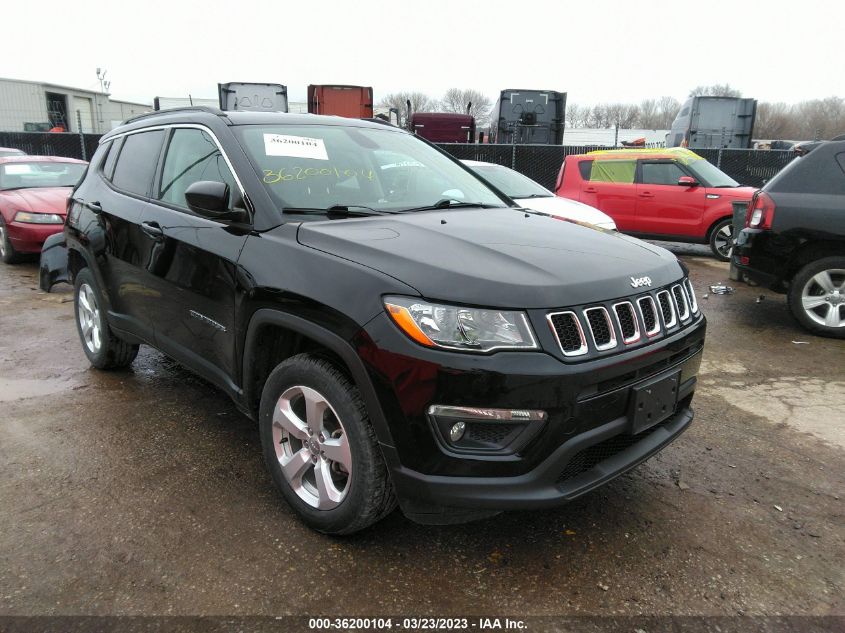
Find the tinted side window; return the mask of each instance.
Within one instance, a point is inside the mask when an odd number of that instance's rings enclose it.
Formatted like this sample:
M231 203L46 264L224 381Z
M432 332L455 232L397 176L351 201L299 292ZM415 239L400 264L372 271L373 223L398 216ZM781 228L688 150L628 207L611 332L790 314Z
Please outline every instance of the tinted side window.
M580 162L579 163L579 169L582 180L590 180L590 176L593 162L592 160L585 160Z
M844 174L845 172L845 152L840 153L836 154L836 159L839 165L843 172Z
M669 185L677 185L680 177L686 175L675 163L671 162L654 163L642 162L642 184Z
M190 185L199 181L215 181L227 183L230 189L230 208L239 195L235 180L215 142L209 134L199 129L177 129L173 132L164 161L161 181L157 198L163 201L186 208L185 192Z
M633 184L636 168L636 161L632 160L598 160L593 162L590 174L590 181L595 182L602 182L622 184Z
M112 181L115 186L126 191L140 195L148 196L160 150L164 133L161 129L148 132L136 133L126 136L115 167Z
M103 174L106 179L111 180L117 159L124 138L119 138L109 144L111 145L108 151L105 162L103 163L102 170Z

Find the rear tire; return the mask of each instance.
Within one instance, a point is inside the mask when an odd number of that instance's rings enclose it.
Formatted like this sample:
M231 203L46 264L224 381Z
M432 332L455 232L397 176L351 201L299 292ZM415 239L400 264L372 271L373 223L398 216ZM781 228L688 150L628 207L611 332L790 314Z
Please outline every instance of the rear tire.
M7 264L13 264L20 261L20 255L15 250L8 235L8 231L3 217L0 214L0 259Z
M733 246L734 232L732 219L726 218L717 222L710 231L709 245L714 256L721 261L730 261Z
M83 350L93 366L99 369L113 369L127 367L137 356L139 346L128 343L116 337L109 327L102 306L104 305L93 275L89 269L83 268L76 276L74 286L74 299L75 319Z
M359 531L377 522L391 512L396 504L393 486L360 392L343 373L329 361L305 353L285 360L272 371L264 386L260 406L259 428L265 462L275 483L288 503L308 526L323 533L341 535Z
M792 279L788 293L788 303L791 313L801 325L812 333L821 336L835 338L845 338L845 256L832 256L813 261L805 265Z

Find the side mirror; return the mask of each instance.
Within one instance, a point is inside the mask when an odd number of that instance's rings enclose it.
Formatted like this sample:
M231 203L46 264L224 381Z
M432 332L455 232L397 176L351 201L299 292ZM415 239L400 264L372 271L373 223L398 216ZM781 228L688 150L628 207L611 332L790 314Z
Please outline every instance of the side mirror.
M678 180L678 186L694 187L699 186L700 183L694 178L690 176L681 176Z
M210 219L225 221L243 221L243 213L237 210L233 211L229 209L230 189L227 183L215 181L198 181L189 185L185 192L185 198L190 210L197 214Z

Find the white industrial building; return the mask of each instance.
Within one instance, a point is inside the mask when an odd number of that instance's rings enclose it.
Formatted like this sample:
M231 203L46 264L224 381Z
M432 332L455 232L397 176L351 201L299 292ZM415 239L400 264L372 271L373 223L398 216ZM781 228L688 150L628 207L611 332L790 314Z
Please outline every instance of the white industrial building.
M152 110L152 105L113 100L108 93L41 82L0 78L0 131L48 131L54 128L62 128L67 132L106 133L127 118Z

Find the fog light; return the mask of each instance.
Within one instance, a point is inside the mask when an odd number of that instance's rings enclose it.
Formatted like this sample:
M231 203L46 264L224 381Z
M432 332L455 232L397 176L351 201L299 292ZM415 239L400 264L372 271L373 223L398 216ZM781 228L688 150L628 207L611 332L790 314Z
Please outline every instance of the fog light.
M450 438L453 443L459 441L463 436L465 432L466 426L465 422L459 421L452 426L450 430Z

